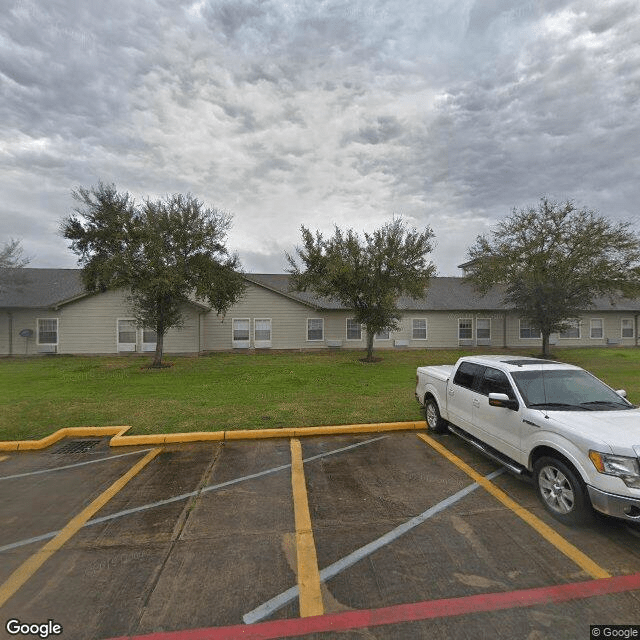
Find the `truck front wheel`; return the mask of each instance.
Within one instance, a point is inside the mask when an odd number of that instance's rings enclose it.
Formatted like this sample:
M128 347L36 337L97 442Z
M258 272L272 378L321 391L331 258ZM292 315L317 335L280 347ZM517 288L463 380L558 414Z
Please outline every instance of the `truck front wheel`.
M593 518L593 512L585 485L575 470L567 464L558 459L544 456L535 462L534 469L534 477L539 498L547 511L558 520L568 525L585 524Z
M426 398L424 405L424 413L428 429L435 433L443 433L447 431L447 422L441 418L437 402L432 398Z

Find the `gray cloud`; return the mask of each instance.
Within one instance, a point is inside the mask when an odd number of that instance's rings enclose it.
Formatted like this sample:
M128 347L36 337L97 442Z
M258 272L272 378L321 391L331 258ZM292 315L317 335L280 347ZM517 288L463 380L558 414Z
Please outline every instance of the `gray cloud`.
M0 20L0 239L20 235L36 266L71 266L76 260L55 232L58 220L72 208L71 189L106 180L142 199L186 190L235 214L230 241L251 271L281 270L284 252L299 242L300 224L330 232L334 223L366 231L400 214L416 225L431 224L439 238L435 258L442 274L453 274L473 239L514 208L535 204L541 195L571 199L618 219L637 215L637 165L640 142L640 11L633 2L599 3L594 0L480 0L409 3L400 0L296 2L285 0L96 2L92 0L7 0Z

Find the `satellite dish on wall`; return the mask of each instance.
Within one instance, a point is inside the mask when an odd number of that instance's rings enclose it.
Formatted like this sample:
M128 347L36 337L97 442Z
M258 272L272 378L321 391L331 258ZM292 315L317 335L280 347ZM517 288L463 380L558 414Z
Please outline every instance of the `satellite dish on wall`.
M34 333L32 329L24 329L19 332L20 337L29 338L33 336L33 332Z

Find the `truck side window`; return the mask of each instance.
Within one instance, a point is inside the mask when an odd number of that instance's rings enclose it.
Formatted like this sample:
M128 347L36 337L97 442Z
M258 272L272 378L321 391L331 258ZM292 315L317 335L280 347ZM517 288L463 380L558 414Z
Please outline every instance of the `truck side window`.
M507 395L510 399L514 399L515 395L506 374L500 370L487 367L485 370L483 378L481 383L480 392L485 395L492 393L502 393Z
M485 367L474 363L466 362L462 362L459 366L454 377L453 384L473 390L477 389L483 374Z

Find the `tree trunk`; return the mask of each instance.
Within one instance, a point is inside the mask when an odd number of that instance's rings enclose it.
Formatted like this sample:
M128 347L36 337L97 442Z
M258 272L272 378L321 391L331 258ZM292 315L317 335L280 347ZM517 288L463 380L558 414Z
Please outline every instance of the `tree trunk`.
M549 338L550 334L547 332L543 332L542 335L542 353L543 357L547 357L550 355L549 352Z
M373 346L374 336L373 332L372 332L367 329L367 358L366 356L367 361L373 361Z
M153 368L162 368L163 346L163 342L165 329L163 321L157 321L156 326L156 348L152 365Z
M156 348L152 365L152 367L157 368L162 367L163 345L163 334L157 332L157 337Z

